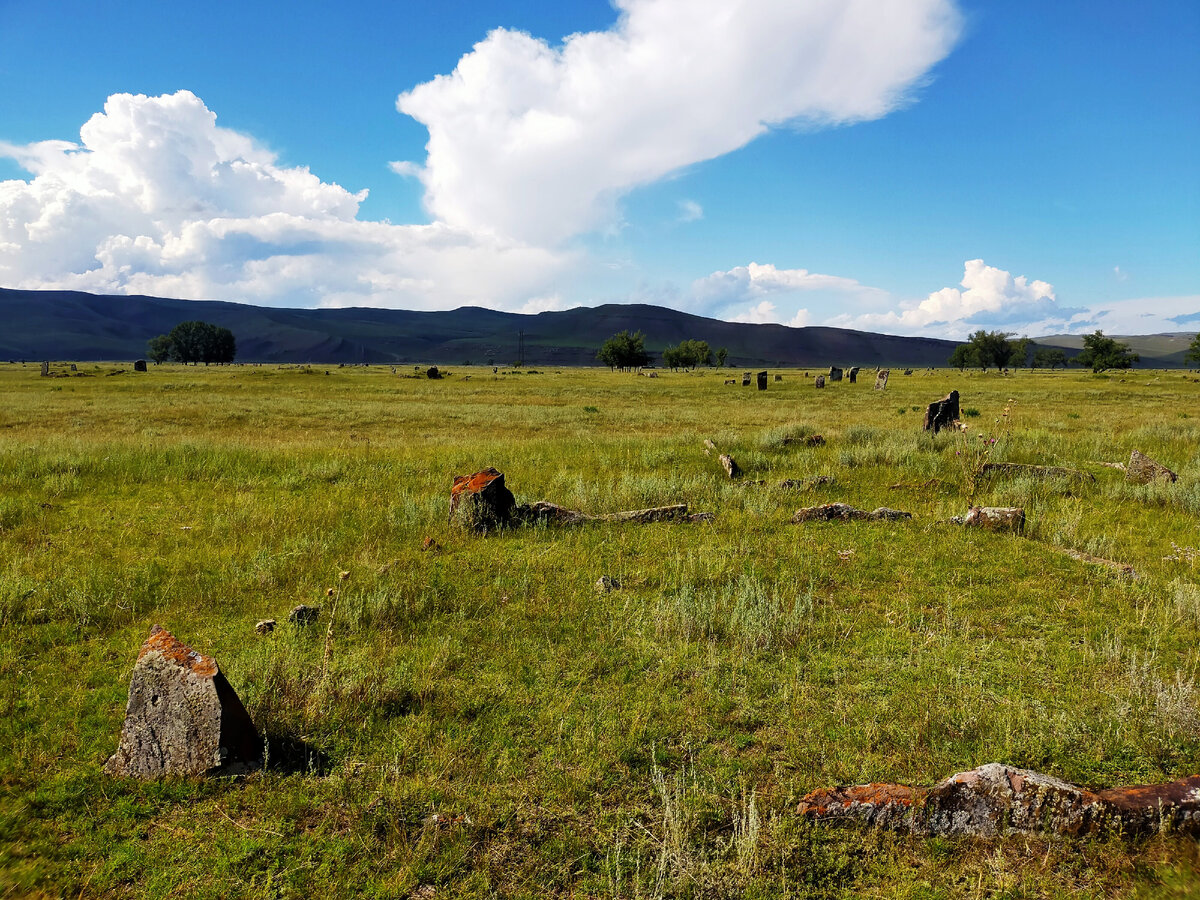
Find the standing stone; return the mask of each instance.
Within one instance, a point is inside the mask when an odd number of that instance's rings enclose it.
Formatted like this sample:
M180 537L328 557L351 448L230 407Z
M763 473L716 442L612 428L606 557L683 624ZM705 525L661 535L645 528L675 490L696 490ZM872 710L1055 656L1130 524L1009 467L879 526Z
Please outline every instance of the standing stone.
M741 471L735 460L729 454L723 454L718 457L730 479L734 479L740 475Z
M841 368L834 366L830 366L828 374L828 380L831 382L840 381L843 376L843 371Z
M751 382L752 374L751 372L744 372L742 379L742 387L749 386Z
M887 385L890 370L886 369L882 369L878 371L874 387L874 390L885 390Z
M134 362L134 371L139 372L147 372L147 364L145 359L139 359Z
M757 389L761 391L766 390L768 385L768 371L762 371L757 374Z
M774 381L777 382L782 382L784 377L780 374L775 374L774 377Z
M77 366L75 363L71 363L69 368L71 372L77 372Z
M163 627L155 624L141 649L133 671L125 720L116 753L105 763L104 770L109 775L150 779L172 774L193 775L223 775L242 774L261 765L261 740L247 712L213 658L203 655L183 644Z
M50 366L49 361L43 361L41 364L41 369L40 374L44 377L49 376L50 372Z
M1131 454L1130 460L1126 467L1126 481L1138 484L1146 484L1161 478L1169 482L1174 482L1178 479L1176 473L1135 449Z
M847 373L848 377L849 383L853 384L856 383L857 375L860 371L859 367L855 366L850 368Z
M430 366L426 371L427 378L432 379L439 379L441 375L437 366Z
M930 404L927 408L923 425L923 430L932 430L936 435L941 429L949 427L959 418L959 394L956 390L950 392L947 396Z
M483 533L503 527L513 521L515 498L504 484L504 475L494 468L489 468L470 475L455 476L452 484L449 517L451 523L457 522L463 527L478 533Z
M821 389L825 387L826 379L824 375L817 375L815 381L815 388Z

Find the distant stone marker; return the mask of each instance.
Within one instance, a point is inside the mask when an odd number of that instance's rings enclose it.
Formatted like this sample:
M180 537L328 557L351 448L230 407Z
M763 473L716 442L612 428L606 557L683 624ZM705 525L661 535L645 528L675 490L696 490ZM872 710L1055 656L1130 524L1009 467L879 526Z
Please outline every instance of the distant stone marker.
M930 404L927 408L923 424L923 430L931 430L936 434L941 430L950 426L960 416L959 403L959 392L955 390L950 392L947 396Z
M106 763L103 770L110 775L150 779L168 775L241 774L261 765L261 740L247 712L214 660L188 647L161 626L155 625L141 648L133 671L125 720L116 753Z
M71 363L69 367L71 372L76 372L78 371L77 366L75 363Z
M885 390L887 385L890 370L886 369L882 369L878 371L874 387L874 390Z
M430 366L426 371L426 376L430 379L437 379L441 377L441 374L437 366Z
M1174 482L1178 479L1176 473L1135 449L1131 454L1130 460L1126 467L1126 481L1138 484L1146 484L1161 478L1169 482Z
M50 366L49 361L43 361L41 364L41 369L40 374L44 377L49 376L50 372Z
M832 382L842 380L843 375L843 371L841 368L834 366L830 366L828 374L828 380Z
M762 371L757 374L757 389L760 391L766 390L768 385L768 371Z
M847 373L848 381L853 384L856 383L857 375L860 371L859 367L855 366L850 368Z
M819 389L823 389L825 387L826 379L824 375L817 375L815 381L815 387Z
M134 372L147 372L147 364L145 359L139 359L134 362Z
M784 377L780 374L775 374L774 377L774 381L777 382L782 382Z
M742 387L749 386L751 382L752 374L751 372L744 372L742 379Z

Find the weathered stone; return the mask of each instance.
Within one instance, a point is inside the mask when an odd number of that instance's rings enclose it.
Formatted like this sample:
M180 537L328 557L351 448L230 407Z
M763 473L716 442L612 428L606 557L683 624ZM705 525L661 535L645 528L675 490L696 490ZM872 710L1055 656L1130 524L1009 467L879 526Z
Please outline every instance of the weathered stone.
M646 509L611 513L598 517L600 521L621 523L628 522L643 524L658 522L683 521L704 521L705 516L712 517L707 513L698 513L689 516L687 504L675 504L666 506Z
M740 475L741 471L736 462L729 454L720 454L719 459L725 470L729 478L733 479Z
M880 783L814 791L801 800L797 812L813 821L833 823L850 822L921 834L987 837L1020 834L1076 836L1111 831L1133 836L1172 830L1188 834L1200 834L1200 775L1164 784L1134 786L1094 791L1033 771L992 763L951 776L930 789Z
M874 390L882 390L886 389L890 370L886 369L882 369L878 371L874 386Z
M823 389L826 383L826 379L824 375L818 375L815 379L815 387L819 389Z
M750 385L752 376L752 373L748 372L744 372L742 378L742 386L745 387Z
M255 632L259 634L267 634L273 632L276 627L276 620L272 619L265 619L256 623Z
M50 365L49 361L44 361L41 363L40 376L46 377L50 375Z
M930 404L927 408L923 424L923 430L931 430L936 434L942 429L950 427L959 417L959 394L956 390L950 392L947 396Z
M513 512L513 519L526 524L569 525L581 524L594 518L578 511L569 509L547 501L538 501L532 504L516 506Z
M860 370L860 367L855 366L850 368L847 373L849 383L856 383L857 376Z
M830 366L828 373L828 381L833 382L842 380L843 375L843 371L840 367Z
M704 439L705 453L706 455L710 455L711 451L717 450L715 443L710 439Z
M801 437L791 436L785 436L780 443L784 446L793 445L800 445L806 447L814 447L823 446L826 442L823 436L819 434L814 434Z
M619 581L607 575L602 575L595 584L596 591L599 593L607 593L620 589L621 585Z
M835 481L834 476L822 475L804 479L791 479L785 480L779 483L779 488L787 490L810 489L814 487L832 485Z
M168 775L220 775L245 773L261 764L261 740L249 716L214 659L189 648L157 624L141 648L133 671L126 714L117 750L104 766L106 774L147 779Z
M73 363L71 363L69 367L71 372L76 372L78 371L77 366L77 364Z
M912 369L905 369L903 373L906 376L910 376L914 373Z
M1020 534L1024 529L1025 521L1025 514L1023 508L978 507L972 506L963 518L963 525L967 527L976 527L994 531L1009 531Z
M133 366L135 372L147 372L147 364L145 359L139 359L134 362Z
M1095 476L1090 473L1063 467L1019 464L1013 463L985 463L980 473L987 475L999 474L1004 475L1024 476L1038 478L1048 478L1059 477L1091 482L1095 482Z
M724 385L737 385L737 380L735 379L724 379Z
M762 371L757 373L757 388L761 391L767 389L768 383L768 371Z
M1113 569L1123 576L1136 581L1139 577L1132 565L1127 564L1089 554L1069 548L1061 547L1054 547L1060 552L1078 561Z
M289 623L302 627L310 625L316 621L320 613L320 607L317 607L301 604L294 607L289 614L288 619Z
M1126 480L1133 483L1146 484L1161 478L1169 482L1174 482L1178 479L1176 473L1135 449L1131 454L1130 460L1126 467Z
M790 521L794 524L815 521L860 520L870 520L874 521L908 519L912 517L910 513L883 507L868 511L856 508L843 503L831 503L797 510Z
M426 376L430 379L439 379L441 375L437 366L430 366L426 371Z
M448 520L476 533L484 533L506 526L512 521L516 499L504 484L504 475L493 467L469 475L455 476L452 486Z
M783 381L783 376L780 374L775 374L773 380L778 383Z

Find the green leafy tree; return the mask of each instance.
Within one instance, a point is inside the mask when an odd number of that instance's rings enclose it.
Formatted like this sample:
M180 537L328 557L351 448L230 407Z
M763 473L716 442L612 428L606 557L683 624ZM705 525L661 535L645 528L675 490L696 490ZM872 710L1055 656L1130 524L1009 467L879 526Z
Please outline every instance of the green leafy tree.
M597 359L611 368L635 368L646 365L650 359L644 345L644 334L640 331L632 333L626 330L614 335L607 340L597 354Z
M961 369L970 366L976 366L983 369L992 368L1002 368L1008 365L1015 352L1014 343L1008 340L1010 333L980 330L972 334L967 344L958 346L950 359L951 364ZM971 348L963 351L963 347Z
M1200 363L1200 333L1198 333L1191 343L1188 350L1185 354L1185 361Z
M155 364L159 364L171 358L172 354L172 343L169 335L163 334L151 339L147 345L147 355Z
M672 369L679 368L693 368L703 365L712 365L712 354L707 342L698 340L683 340L675 347L668 347L664 349L662 356L664 364Z
M716 363L718 367L724 367L728 356L728 350L724 347L720 347L716 352Z
M979 358L978 349L974 346L970 344L960 344L955 349L949 359L949 364L962 370L968 367L976 367L980 365Z
M170 344L172 359L185 363L223 363L232 362L236 355L236 341L233 334L229 329L199 321L189 321L178 324L166 337Z
M1068 362L1065 351L1061 348L1043 347L1039 347L1034 351L1033 362L1033 366L1039 368L1048 368L1053 369L1060 366L1066 368Z
M1083 340L1084 350L1072 361L1082 366L1090 366L1095 373L1108 369L1127 369L1140 359L1139 355L1130 350L1129 346L1104 335L1101 330L1096 330L1093 334L1084 336Z
M1023 336L1009 342L1013 351L1010 360L1010 365L1016 367L1027 366L1031 365L1030 357L1031 351L1036 353L1037 345L1032 339L1026 336Z

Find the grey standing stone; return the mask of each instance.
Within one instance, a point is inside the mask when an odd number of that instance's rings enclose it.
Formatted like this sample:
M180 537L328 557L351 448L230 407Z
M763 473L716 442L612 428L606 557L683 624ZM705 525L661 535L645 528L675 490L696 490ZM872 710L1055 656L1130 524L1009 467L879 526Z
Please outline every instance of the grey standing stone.
M49 376L50 372L50 366L49 361L43 361L41 364L41 370L40 372L41 376Z
M890 369L882 369L878 371L874 387L874 390L885 390L887 385L888 379L890 373Z
M950 392L947 396L930 404L927 408L923 425L923 430L932 430L936 435L940 430L948 427L959 418L960 413L959 406L959 394L956 390Z
M767 389L768 383L768 371L762 371L757 374L757 388L761 391Z
M860 370L859 367L855 366L850 368L847 373L848 381L852 384L856 383L857 376Z
M300 626L308 626L317 620L321 609L317 607L300 604L293 608L288 617L289 623Z
M820 389L824 388L826 383L826 379L824 375L817 375L815 381L815 387Z
M71 372L76 372L78 371L77 366L77 364L73 363L71 363L69 368Z
M145 359L139 359L134 362L134 371L139 372L147 372L147 364Z
M1169 482L1174 482L1178 479L1176 473L1135 449L1131 454L1130 460L1126 467L1126 480L1133 483L1146 484L1161 478Z
M828 374L828 380L832 382L841 380L843 376L843 371L841 368L834 366L830 366Z
M189 648L159 625L154 625L140 652L133 672L124 724L116 753L106 763L103 770L110 775L149 779L169 775L223 775L244 773L261 765L261 741L250 717L214 659Z

